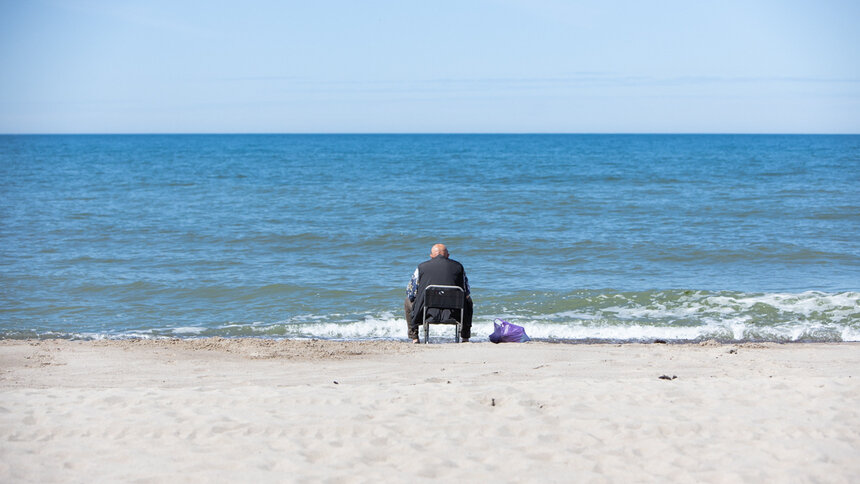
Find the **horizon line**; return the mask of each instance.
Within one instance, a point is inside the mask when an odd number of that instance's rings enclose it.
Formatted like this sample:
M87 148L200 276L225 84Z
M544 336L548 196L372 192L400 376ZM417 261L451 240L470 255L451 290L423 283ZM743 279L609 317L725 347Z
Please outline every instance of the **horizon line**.
M430 131L402 132L351 132L347 131L339 132L312 131L304 132L228 132L223 132L48 132L0 133L0 136L90 136L137 136L202 135L331 135L367 135L371 136L378 135L386 136L413 135L571 135L712 135L778 135L789 136L793 135L802 136L853 136L860 135L860 132L623 132L571 132L563 131L507 132L503 131L495 132L434 132Z

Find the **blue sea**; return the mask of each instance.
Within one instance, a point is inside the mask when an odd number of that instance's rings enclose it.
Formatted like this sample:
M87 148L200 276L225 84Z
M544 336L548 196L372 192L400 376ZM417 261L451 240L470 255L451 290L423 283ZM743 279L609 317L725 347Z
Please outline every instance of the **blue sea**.
M474 340L486 340L497 317L523 326L533 339L570 342L617 341L860 341L860 136L746 135L0 135L0 338L248 337L406 340L403 301L408 278L436 242L443 242L466 269L475 303Z

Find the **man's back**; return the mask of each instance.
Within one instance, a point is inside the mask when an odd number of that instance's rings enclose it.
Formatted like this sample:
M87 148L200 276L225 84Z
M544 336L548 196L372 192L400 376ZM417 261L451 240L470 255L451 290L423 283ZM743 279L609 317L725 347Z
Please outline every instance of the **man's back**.
M441 285L458 286L466 290L466 286L465 272L463 266L459 262L443 257L435 257L418 265L418 283L412 318L417 324L424 304L424 292L427 286L432 285ZM435 318L437 316L436 311L430 311Z
M407 297L405 304L409 326L409 334L414 342L418 342L417 326L423 323L424 290L431 285L437 285L458 286L464 290L466 297L461 335L464 341L468 341L470 336L472 313L473 306L471 301L469 283L463 266L459 262L448 258L449 254L444 244L435 244L431 250L431 259L419 264L407 288ZM432 310L428 312L428 318L448 319L450 311L439 314L437 310Z
M441 257L436 257L419 264L418 268L419 272L419 295L429 285L453 285L465 289L465 272L462 264L454 260Z

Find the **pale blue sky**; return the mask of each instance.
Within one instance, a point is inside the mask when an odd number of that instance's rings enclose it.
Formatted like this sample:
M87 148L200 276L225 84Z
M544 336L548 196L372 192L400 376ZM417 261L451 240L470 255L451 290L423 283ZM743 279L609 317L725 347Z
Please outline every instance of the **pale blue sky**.
M0 133L403 132L573 132L860 133L860 1L809 0L683 1L516 1L354 1L0 0Z

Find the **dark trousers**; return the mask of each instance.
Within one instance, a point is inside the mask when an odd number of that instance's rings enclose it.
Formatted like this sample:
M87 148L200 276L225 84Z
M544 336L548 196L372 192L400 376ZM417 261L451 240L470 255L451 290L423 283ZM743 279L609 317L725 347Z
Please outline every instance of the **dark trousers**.
M413 304L407 297L404 304L405 316L407 322L409 339L419 339L419 326L423 325L423 311L416 316L414 324L412 316ZM473 303L470 297L466 297L464 305L464 319L461 326L461 338L466 339L471 338L471 330L473 311ZM459 314L455 315L458 319Z

